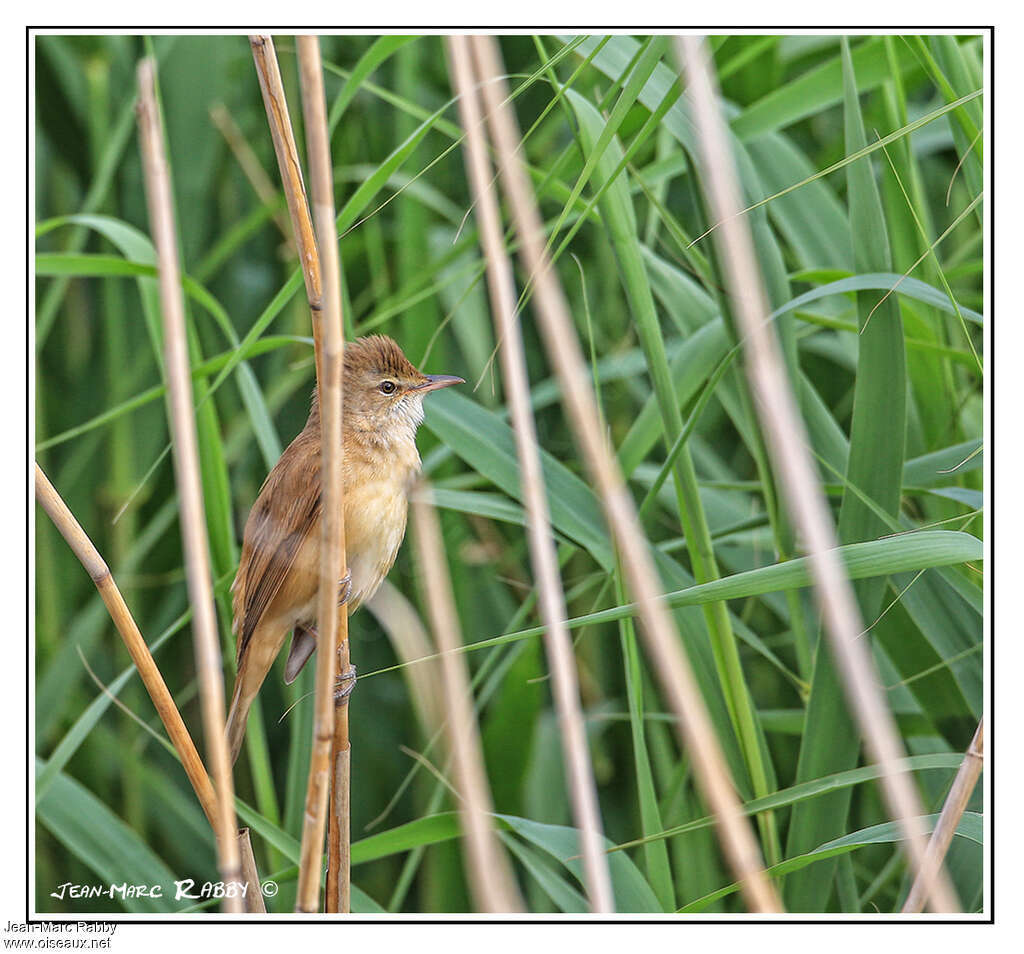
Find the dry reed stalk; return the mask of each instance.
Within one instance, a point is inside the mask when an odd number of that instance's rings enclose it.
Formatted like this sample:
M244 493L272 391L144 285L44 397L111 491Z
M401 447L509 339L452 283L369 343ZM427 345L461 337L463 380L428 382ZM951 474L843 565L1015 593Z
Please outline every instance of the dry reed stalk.
M158 668L104 560L37 463L35 469L35 490L36 498L92 579L124 643L176 751L203 810L215 834L219 832L216 794L197 750Z
M239 881L241 874L235 819L231 766L225 730L225 712L222 662L213 597L212 584L198 454L174 216L169 177L155 91L155 62L147 57L138 66L139 100L137 108L148 210L156 253L164 332L164 352L183 545L190 602L193 610L193 632L203 725L218 800L217 843L219 868L223 881ZM240 897L225 898L224 910L235 913L242 911Z
M898 767L905 754L891 713L887 707L866 643L858 638L864 629L853 591L836 551L838 541L808 449L808 440L789 387L780 348L767 318L770 313L749 229L740 212L742 207L735 169L704 45L696 35L676 38L679 56L686 66L689 92L704 159L704 175L714 219L720 224L715 236L725 268L726 283L743 330L747 369L768 446L791 515L810 556L815 590L848 699L858 720L868 752L882 770L882 788L892 817L898 820L904 832L911 864L919 878L924 865L927 847L921 821L922 807L909 775ZM933 909L948 912L959 910L954 889L944 871L937 869L929 884Z
M404 666L400 674L407 680L411 697L424 733L428 737L443 723L442 701L437 694L437 687L440 683L440 675L434 662L420 662L433 654L433 648L425 627L413 604L396 586L385 579L375 594L364 606L374 617L388 637L396 656Z
M464 36L448 36L447 44L465 136L465 155L487 268L488 283L509 406L519 459L532 565L537 584L540 613L545 629L544 643L552 676L552 689L560 719L566 775L576 826L579 831L587 893L593 913L607 913L615 911L592 765L589 759L572 644L566 622L567 615L547 502L530 396L525 353L518 319L512 266L506 250L484 133L482 112L475 87L468 39Z
M298 45L301 86L310 173L314 224L321 261L322 288L321 383L321 479L323 498L320 585L318 599L318 649L314 733L303 834L297 910L316 911L319 890L324 824L329 793L333 810L329 839L326 911L348 913L350 905L349 820L349 776L348 699L343 697L335 713L334 682L350 669L346 608L338 609L338 584L345 574L342 468L343 348L340 271L333 196L333 181L325 98L318 37L300 35ZM329 786L328 766L334 765Z
M311 312L315 351L317 382L322 380L321 358L322 354L322 288L320 263L287 102L271 35L254 35L249 37L279 169L297 246L309 305Z
M271 180L255 153L223 103L215 103L209 110L211 120L222 134L226 143L236 159L244 175L259 199L269 207L277 202L277 193ZM294 240L289 227L289 222L282 210L276 209L272 216L283 236L289 255L296 254Z
M622 565L642 623L641 630L664 695L677 717L681 740L693 759L697 780L719 826L724 852L753 911L780 912L781 902L763 867L758 844L744 815L706 709L669 612L663 601L657 572L622 475L604 439L596 404L566 301L544 249L544 233L531 187L517 152L521 142L515 118L505 103L508 94L500 55L493 37L470 38L501 176L520 240L524 266L534 281L537 316L548 356L556 370L572 427L596 485L604 512L622 555Z
M959 822L966 808L983 769L983 719L981 719L948 794L939 818L930 838L923 866L918 872L902 909L902 913L919 913L930 894L936 873L941 867Z
M255 859L251 844L249 827L245 827L238 830L238 842L241 864L242 880L246 885L246 891L244 903L246 913L265 914L266 909Z
M478 910L489 912L516 912L524 910L511 866L500 845L490 821L493 808L484 765L481 742L471 700L471 690L465 662L458 650L462 643L440 525L434 505L428 501L429 487L422 483L411 504L416 545L424 594L438 650L442 681L440 689L446 708L449 745L456 785L461 798L459 808L465 840L465 852L471 894Z

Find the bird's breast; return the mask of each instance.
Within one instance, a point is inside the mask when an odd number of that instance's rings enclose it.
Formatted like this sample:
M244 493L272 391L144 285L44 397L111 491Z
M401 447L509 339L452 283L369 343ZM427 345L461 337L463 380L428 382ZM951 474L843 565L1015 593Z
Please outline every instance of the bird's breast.
M418 453L413 460L401 461L402 466L390 466L384 471L372 466L360 466L357 460L346 475L344 494L346 559L352 579L349 603L350 611L371 597L392 567L405 534L409 491L418 469Z

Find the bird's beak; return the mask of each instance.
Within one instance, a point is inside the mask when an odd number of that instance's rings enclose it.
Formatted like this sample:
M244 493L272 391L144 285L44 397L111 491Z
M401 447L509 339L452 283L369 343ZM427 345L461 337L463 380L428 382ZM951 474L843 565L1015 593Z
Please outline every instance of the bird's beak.
M416 386L415 390L422 392L427 392L436 390L453 385L466 383L461 377L449 375L425 375L426 380L423 384Z

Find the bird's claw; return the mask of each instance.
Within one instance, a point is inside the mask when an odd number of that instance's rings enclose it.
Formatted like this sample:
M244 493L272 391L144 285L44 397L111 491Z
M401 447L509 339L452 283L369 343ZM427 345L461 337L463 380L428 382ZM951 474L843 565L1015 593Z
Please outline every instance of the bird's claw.
M347 669L340 675L336 677L334 695L335 705L338 706L346 705L349 697L355 688L357 675L356 666L350 663Z
M339 582L338 603L339 606L346 604L350 595L351 587L351 571L349 570Z

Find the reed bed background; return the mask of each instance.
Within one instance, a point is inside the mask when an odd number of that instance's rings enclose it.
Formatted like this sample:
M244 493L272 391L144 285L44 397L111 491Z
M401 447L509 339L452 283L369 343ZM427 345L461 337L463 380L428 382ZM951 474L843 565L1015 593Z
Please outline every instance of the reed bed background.
M929 832L938 822L950 880L964 912L982 909L980 745L982 709L983 162L981 37L709 37L770 317L863 619L864 630ZM719 263L699 137L669 37L501 37L500 49L553 265L588 365L605 436L626 481L711 727L780 902L790 911L893 912L904 907L913 876L871 761L823 635L804 552L745 375L726 262ZM205 752L164 393L161 311L134 120L136 63L155 56L176 208L203 496L224 665L233 665L228 594L244 520L266 472L303 423L315 374L308 304L247 37L44 37L36 39L37 460L105 560L197 744ZM457 106L442 37L322 37L347 335L388 332L423 370L459 373L470 385L430 396L419 443L438 514L454 609L443 636L461 633L496 835L528 911L588 911L586 881L549 675L521 487ZM675 709L632 599L634 564L623 567L543 343L544 280L520 265L512 271L543 478L568 613L587 740L616 911L745 912L690 747L681 747ZM218 880L212 831L90 578L40 510L36 538L36 907L43 912L213 910L213 903L147 899L62 901L49 896L58 884ZM462 845L463 775L447 758L445 719L470 707L438 705L443 683L424 633L441 625L409 540L379 599L351 619L350 638L360 677L350 710L352 911L473 911L478 885ZM235 778L238 823L249 827L259 875L280 885L267 910L293 910L312 735L314 666L289 688L273 673L254 708ZM294 38L275 38L299 153L306 162ZM515 213L495 180L508 262L520 262Z

